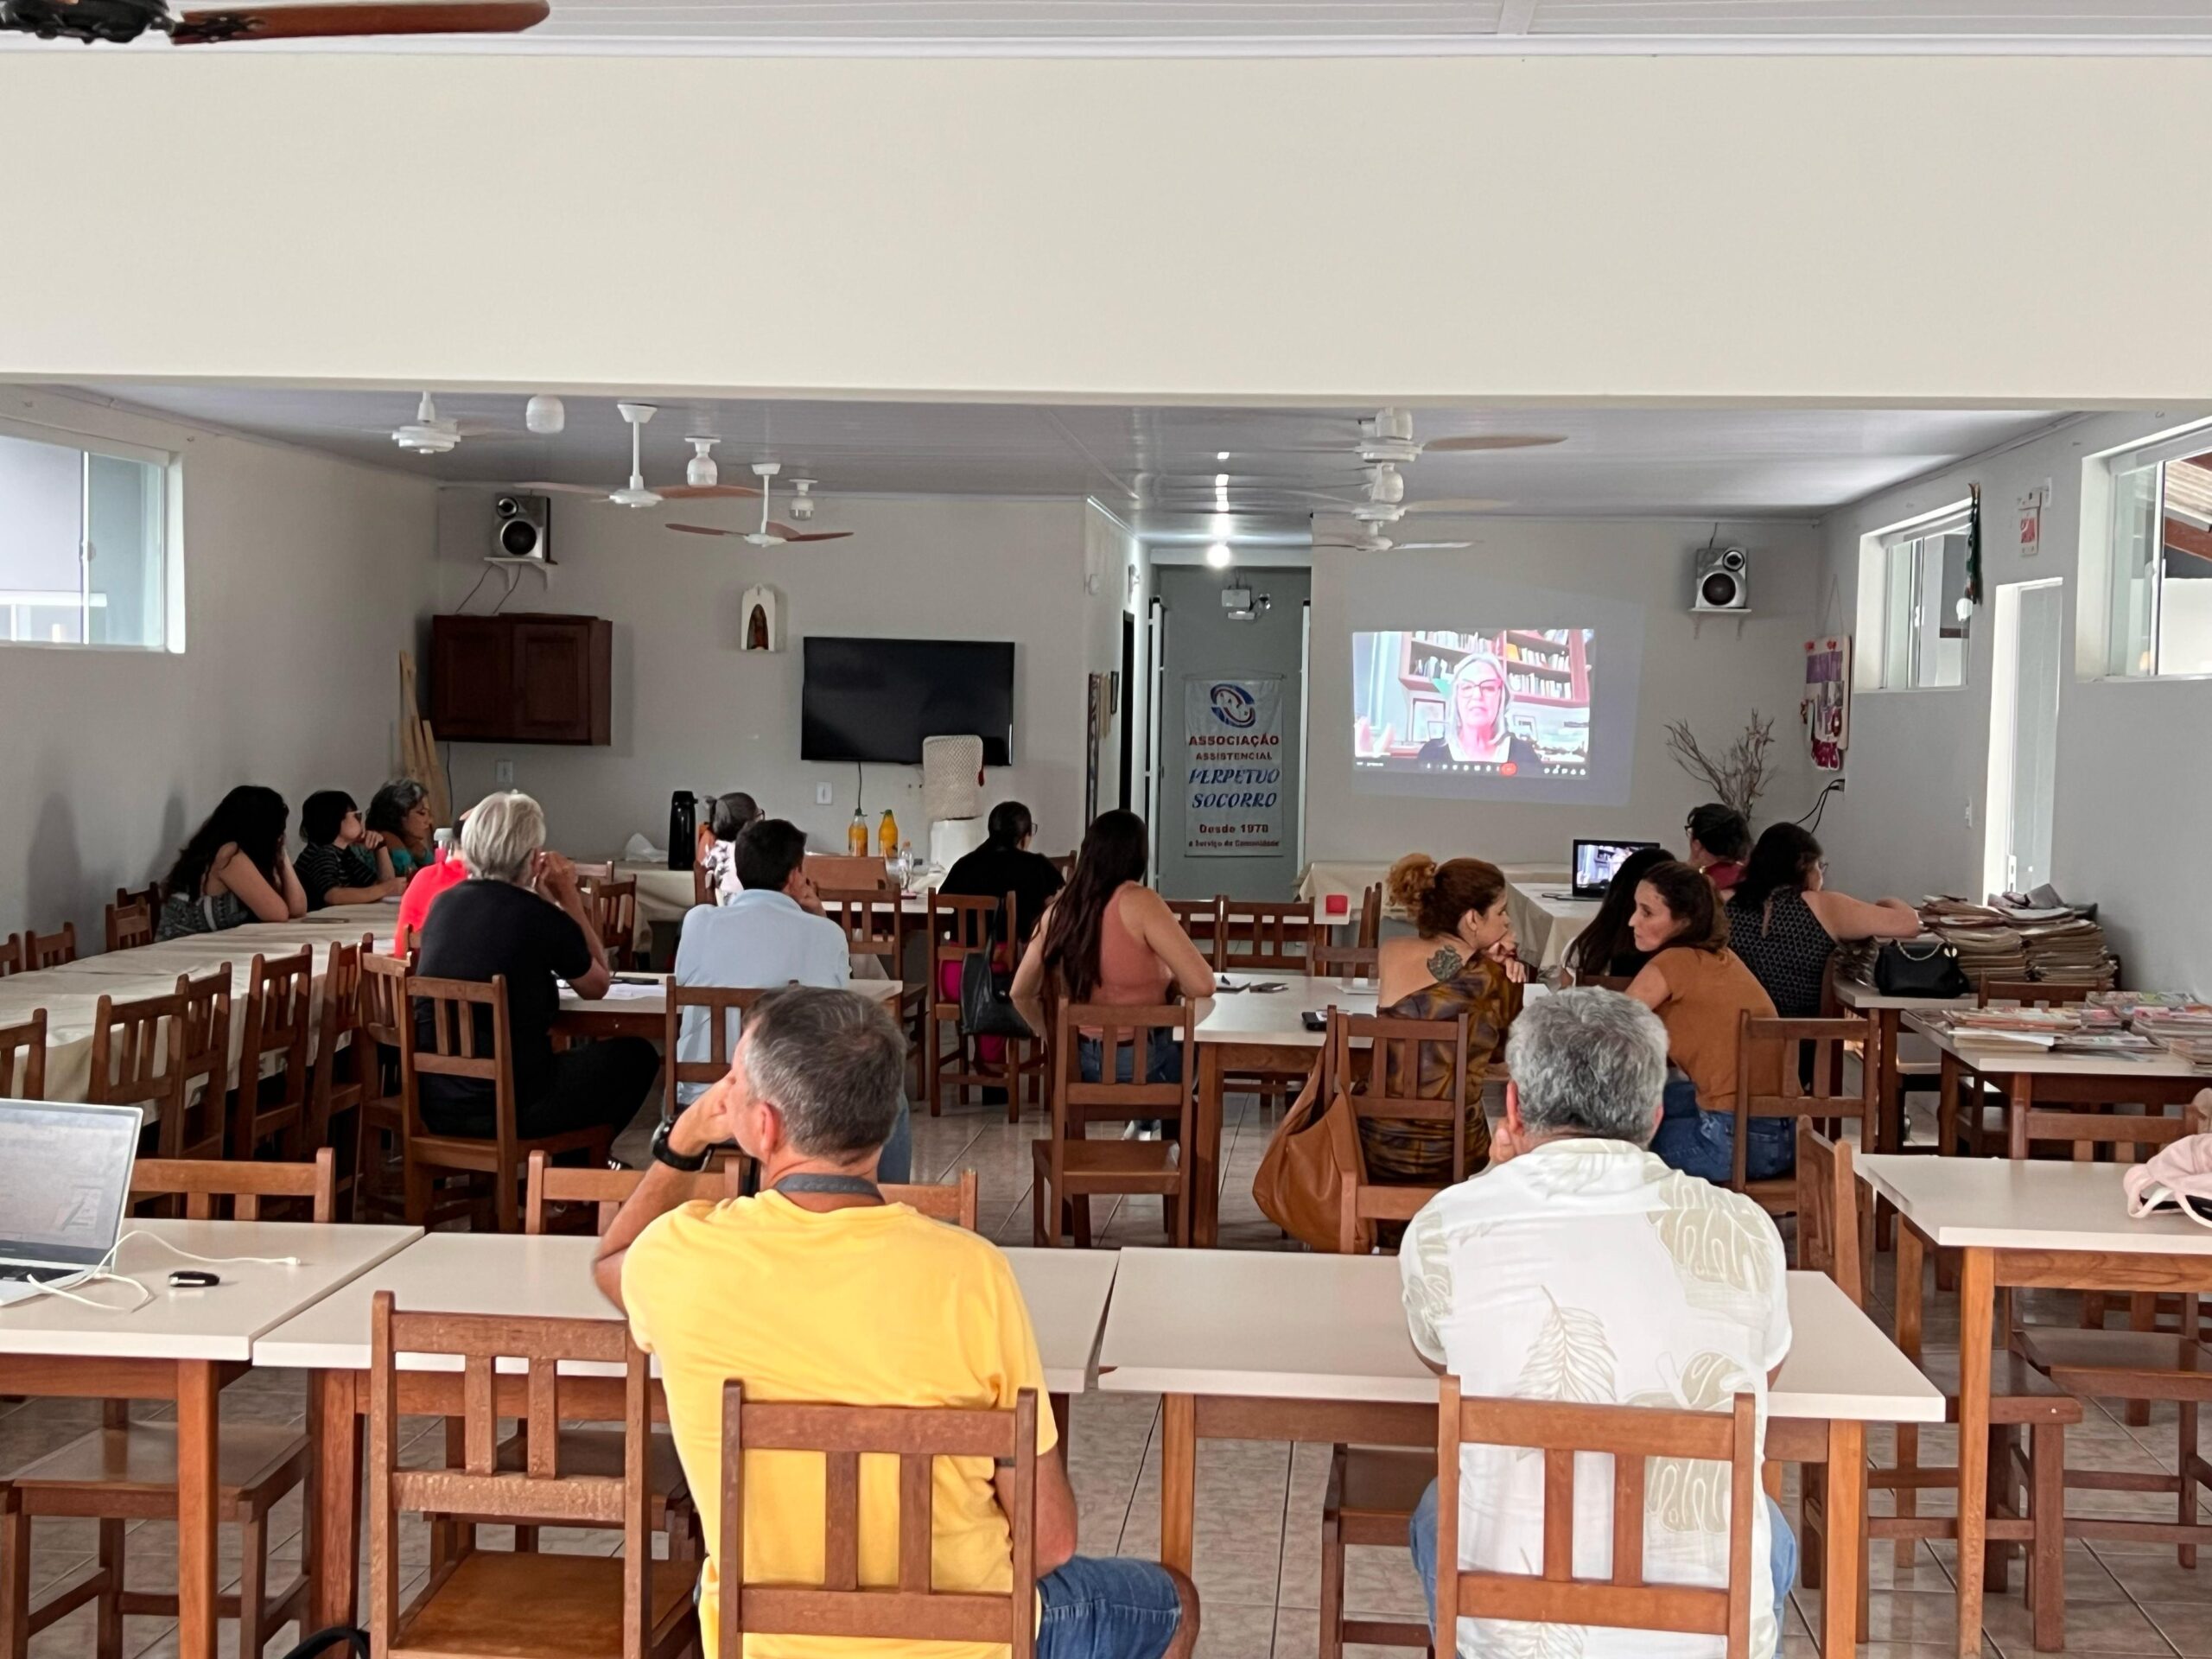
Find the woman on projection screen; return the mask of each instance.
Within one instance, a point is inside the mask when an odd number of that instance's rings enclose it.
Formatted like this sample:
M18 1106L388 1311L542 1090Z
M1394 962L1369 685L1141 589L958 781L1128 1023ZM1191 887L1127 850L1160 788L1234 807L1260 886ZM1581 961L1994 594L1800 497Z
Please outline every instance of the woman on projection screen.
M1454 762L1493 765L1514 772L1541 772L1545 766L1534 743L1510 730L1507 717L1514 697L1503 662L1488 652L1474 652L1463 658L1450 680L1448 723L1443 734L1427 741L1415 759L1423 763Z

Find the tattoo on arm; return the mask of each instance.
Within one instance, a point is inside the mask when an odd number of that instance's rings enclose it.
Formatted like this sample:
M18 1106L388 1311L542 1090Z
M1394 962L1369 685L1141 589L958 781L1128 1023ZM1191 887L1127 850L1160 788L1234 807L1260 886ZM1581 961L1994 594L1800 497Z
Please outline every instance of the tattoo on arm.
M1435 982L1442 983L1455 978L1464 964L1464 958L1457 948L1450 944L1442 944L1427 958L1427 966Z

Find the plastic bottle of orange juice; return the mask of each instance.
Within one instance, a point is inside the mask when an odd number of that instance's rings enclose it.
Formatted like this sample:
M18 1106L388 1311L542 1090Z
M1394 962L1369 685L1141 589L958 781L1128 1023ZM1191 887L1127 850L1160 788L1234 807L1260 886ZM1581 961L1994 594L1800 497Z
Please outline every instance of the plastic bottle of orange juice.
M868 830L862 810L857 807L849 827L848 836L849 854L854 856L865 856L868 849Z
M899 849L899 830L893 812L887 807L881 817L877 833L878 853L887 860L896 855Z

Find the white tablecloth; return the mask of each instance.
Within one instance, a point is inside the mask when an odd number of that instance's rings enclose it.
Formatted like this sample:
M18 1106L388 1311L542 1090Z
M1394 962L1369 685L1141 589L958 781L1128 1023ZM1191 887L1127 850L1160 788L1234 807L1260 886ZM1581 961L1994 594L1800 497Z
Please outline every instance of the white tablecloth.
M1568 945L1597 912L1597 901L1549 897L1571 891L1570 874L1562 867L1516 864L1500 866L1508 880L1508 907L1522 959L1538 972L1560 967ZM1384 880L1389 868L1388 863L1350 861L1316 861L1306 868L1296 896L1314 902L1317 917L1325 923L1343 925L1357 921L1362 897L1368 887ZM1382 914L1386 919L1404 920L1403 912L1386 902ZM1334 895L1348 900L1343 912L1332 913L1327 902Z

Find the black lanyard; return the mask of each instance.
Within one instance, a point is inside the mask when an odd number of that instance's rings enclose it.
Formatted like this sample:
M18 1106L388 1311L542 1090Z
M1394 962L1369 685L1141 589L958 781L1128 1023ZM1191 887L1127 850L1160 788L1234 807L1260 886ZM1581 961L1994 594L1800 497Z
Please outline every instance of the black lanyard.
M770 1190L781 1194L802 1193L863 1197L880 1203L883 1201L880 1189L874 1180L858 1176L799 1172L783 1176Z

